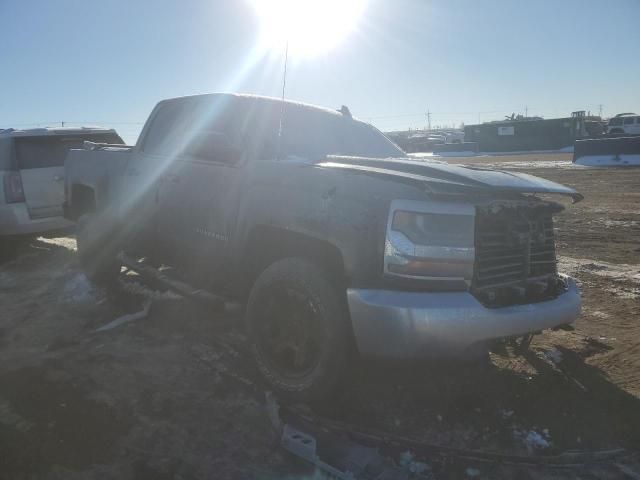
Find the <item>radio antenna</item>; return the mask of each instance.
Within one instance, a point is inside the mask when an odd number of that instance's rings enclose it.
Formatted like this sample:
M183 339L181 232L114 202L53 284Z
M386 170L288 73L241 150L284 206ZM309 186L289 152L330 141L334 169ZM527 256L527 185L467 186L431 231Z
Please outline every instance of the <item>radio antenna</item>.
M286 78L287 72L288 52L289 42L287 39L285 47L284 65L283 72L282 90L281 101L281 107L279 123L277 157L278 161L280 158L282 133L283 125L284 109L285 105L284 100L285 100Z

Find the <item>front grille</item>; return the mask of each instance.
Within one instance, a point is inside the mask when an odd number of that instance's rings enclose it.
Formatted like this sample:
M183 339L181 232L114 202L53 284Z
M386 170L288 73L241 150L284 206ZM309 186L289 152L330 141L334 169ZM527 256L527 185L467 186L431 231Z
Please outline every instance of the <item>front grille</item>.
M477 209L475 236L475 265L471 291L487 306L499 306L540 301L557 295L559 286L557 272L552 215L554 211L553 204L499 205Z

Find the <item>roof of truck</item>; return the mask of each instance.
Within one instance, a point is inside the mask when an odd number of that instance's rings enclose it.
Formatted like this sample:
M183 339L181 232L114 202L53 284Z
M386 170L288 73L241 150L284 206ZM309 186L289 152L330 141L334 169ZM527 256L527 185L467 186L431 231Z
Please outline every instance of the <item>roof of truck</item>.
M15 129L11 128L5 129L0 129L0 138L17 137L29 137L52 136L58 135L81 134L104 133L117 133L113 128L93 127L48 127L25 129Z
M224 96L253 100L257 102L270 103L280 103L284 101L280 98L250 94L218 92L220 93L214 93L200 94L171 98L162 100L162 102L176 101L181 99L196 98L217 97ZM302 102L285 99L284 103L303 108L307 108L316 110L320 110L327 113L341 117L345 115L338 109L332 109L315 105Z

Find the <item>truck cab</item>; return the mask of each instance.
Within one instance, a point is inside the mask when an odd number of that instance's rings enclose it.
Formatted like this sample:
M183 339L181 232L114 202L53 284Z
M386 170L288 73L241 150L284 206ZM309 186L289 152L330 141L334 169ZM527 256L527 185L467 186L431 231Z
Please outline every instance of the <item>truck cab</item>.
M609 120L607 127L607 133L614 134L627 134L640 135L640 116L632 113L626 113L622 114L619 114Z

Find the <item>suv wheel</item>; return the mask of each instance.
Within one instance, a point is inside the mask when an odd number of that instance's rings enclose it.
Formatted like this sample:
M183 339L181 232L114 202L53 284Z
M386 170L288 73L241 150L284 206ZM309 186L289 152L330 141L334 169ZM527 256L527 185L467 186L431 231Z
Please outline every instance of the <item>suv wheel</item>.
M252 350L260 372L276 391L291 401L313 402L328 397L339 384L349 358L351 333L348 312L344 298L338 293L326 272L308 260L297 258L287 258L274 263L262 272L253 286L247 307L246 318Z
M96 215L92 214L85 214L80 216L77 222L76 231L77 249L79 261L85 275L93 282L97 284L109 284L115 282L121 269L121 265L117 259L118 249L116 245L112 244L113 240L112 236L107 235L107 228L101 228L96 224L95 219Z

